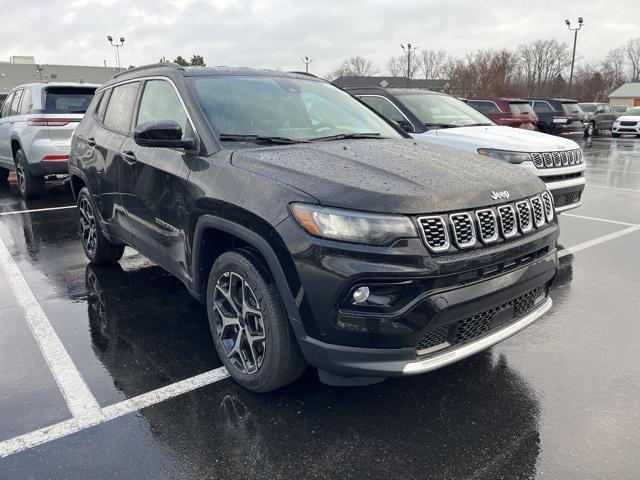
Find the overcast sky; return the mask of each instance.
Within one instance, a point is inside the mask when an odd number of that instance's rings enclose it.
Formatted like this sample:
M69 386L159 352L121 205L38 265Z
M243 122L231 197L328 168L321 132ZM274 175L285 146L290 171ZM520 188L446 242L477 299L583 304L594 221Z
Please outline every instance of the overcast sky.
M115 49L108 44L105 36L125 37L125 44L121 51L122 65L154 63L162 56L172 59L179 55L190 57L194 52L203 55L207 64L277 68L290 70L304 68L300 58L305 55L314 58L310 71L323 75L337 67L345 57L357 55L368 57L385 74L388 57L401 53L400 43L410 42L421 48L443 49L458 56L478 48L512 47L539 38L553 38L571 43L572 38L564 23L565 17L575 21L579 15L585 18L585 26L579 35L578 54L581 61L595 60L633 37L639 37L640 0L601 1L597 0L437 0L369 0L363 1L335 0L297 1L273 0L0 0L3 21L0 28L0 60L8 60L11 55L34 55L37 63L102 65L105 59L110 66L115 62Z

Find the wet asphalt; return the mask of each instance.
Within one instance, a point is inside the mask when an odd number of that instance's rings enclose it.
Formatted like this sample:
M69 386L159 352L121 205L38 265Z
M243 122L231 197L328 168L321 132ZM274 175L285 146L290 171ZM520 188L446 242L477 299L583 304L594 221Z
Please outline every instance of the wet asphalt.
M297 383L265 395L250 394L228 378L104 423L0 459L0 479L171 478L201 479L312 478L635 479L640 475L640 229L564 256L552 297L555 303L552 312L524 331L493 348L461 362L422 376L390 380L371 387L345 388L323 386L311 368ZM103 269L88 264L75 233L73 208L0 216L0 235L94 397L102 408L221 366L209 334L205 309L189 295L180 282L131 249L119 265ZM71 418L71 414L4 277L0 277L0 442ZM588 171L583 207L570 213L584 218L562 214L560 243L565 249L640 224L640 139L602 137L584 145ZM21 201L14 183L0 188L0 213L74 204L69 189L62 181L49 184L46 195L37 201Z

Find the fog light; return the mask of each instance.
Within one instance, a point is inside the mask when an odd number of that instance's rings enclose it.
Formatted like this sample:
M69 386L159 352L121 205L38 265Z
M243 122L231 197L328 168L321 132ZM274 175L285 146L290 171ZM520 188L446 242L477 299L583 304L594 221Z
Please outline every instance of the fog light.
M369 287L365 286L361 287L358 287L354 292L352 296L354 305L355 304L360 304L366 302L369 297L370 293L370 291Z

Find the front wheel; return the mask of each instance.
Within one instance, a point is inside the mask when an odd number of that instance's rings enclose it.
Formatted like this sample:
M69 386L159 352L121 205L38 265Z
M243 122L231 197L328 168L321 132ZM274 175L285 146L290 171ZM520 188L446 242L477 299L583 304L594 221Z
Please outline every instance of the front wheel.
M78 194L77 203L77 216L79 231L84 251L88 259L95 264L106 264L117 262L122 256L124 252L124 245L116 245L110 242L104 235L101 229L93 202L87 188L83 187Z
M256 392L268 392L293 382L303 373L306 365L289 322L276 286L270 275L252 253L241 251L231 251L223 254L216 260L209 274L207 289L207 310L210 327L217 353L234 380L246 389Z
M17 175L19 190L23 198L26 199L34 198L40 195L44 189L44 177L32 175L29 171L27 159L22 149L18 149L15 155L16 175Z

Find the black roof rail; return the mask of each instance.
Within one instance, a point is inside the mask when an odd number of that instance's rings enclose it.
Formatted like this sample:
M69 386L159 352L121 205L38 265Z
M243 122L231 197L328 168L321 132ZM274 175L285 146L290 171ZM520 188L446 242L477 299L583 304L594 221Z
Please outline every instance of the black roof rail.
M163 67L167 67L172 68L178 70L183 70L183 67L181 65L171 62L160 62L158 63L150 64L132 68L124 70L115 74L112 78L115 78L124 74L132 72L136 72L148 69Z

